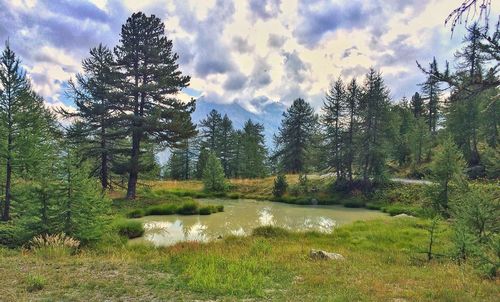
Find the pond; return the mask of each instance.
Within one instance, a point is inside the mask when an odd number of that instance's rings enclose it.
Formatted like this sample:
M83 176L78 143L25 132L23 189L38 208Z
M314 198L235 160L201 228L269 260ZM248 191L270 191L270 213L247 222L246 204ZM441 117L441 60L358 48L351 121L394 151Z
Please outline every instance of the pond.
M197 241L204 242L230 235L242 236L251 234L252 230L259 226L271 225L285 228L294 231L316 231L328 233L333 231L334 227L359 220L365 220L386 217L384 213L375 210L347 208L340 206L310 206L296 205L274 202L245 199L236 200L218 199L203 199L198 201L202 204L224 205L224 212L207 215L199 215L185 216L177 215L155 216L148 216L137 219L144 223L145 233L143 237L132 239L131 243L147 242L159 246L167 246L183 241Z

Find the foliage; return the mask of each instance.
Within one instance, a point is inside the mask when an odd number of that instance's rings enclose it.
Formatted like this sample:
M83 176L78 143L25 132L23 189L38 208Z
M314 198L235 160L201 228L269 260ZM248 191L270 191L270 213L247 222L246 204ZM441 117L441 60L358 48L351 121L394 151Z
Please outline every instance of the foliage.
M288 187L288 182L287 184L286 176L283 174L278 174L275 179L274 182L274 184L272 192L274 197L281 197L285 194Z
M275 136L276 152L273 156L279 160L284 172L293 173L297 173L306 171L311 143L317 122L317 117L311 105L301 98L297 98L293 103L283 114L283 120L277 134Z
M497 192L480 191L476 188L472 188L466 193L461 195L452 205L452 211L454 219L453 227L454 233L453 241L455 246L454 249L454 255L460 261L470 258L481 271L491 277L496 277L500 268L500 257L498 244L500 227L500 222L498 218L500 214L500 200Z
M27 278L26 279L26 290L29 292L34 292L42 290L45 286L46 282L46 280L43 276L34 274L29 274Z
M450 194L466 185L464 173L465 165L462 155L457 148L453 141L448 136L443 140L442 144L436 153L436 155L432 163L432 179L437 185L434 186L436 190L434 200L436 209L445 212L448 210L448 205L450 198Z
M204 190L208 192L221 192L225 191L227 187L224 175L224 171L220 161L213 152L208 157L206 165L203 174Z
M113 226L119 235L124 236L130 239L142 236L143 235L145 230L144 229L142 222L134 220L118 220L114 222Z
M285 236L289 235L289 231L285 229L279 227L271 226L261 226L256 228L252 231L252 235L255 236L267 238L285 237Z

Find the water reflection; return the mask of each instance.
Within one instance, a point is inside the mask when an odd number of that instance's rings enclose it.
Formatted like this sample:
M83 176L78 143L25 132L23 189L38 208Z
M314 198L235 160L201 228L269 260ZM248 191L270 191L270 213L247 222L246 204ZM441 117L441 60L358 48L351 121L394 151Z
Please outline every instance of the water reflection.
M201 200L200 203L222 204L226 207L224 212L206 216L180 216L176 215L162 216L149 216L139 219L144 222L145 233L143 237L132 240L132 242L149 242L159 246L167 246L182 241L192 241L205 242L229 235L242 236L251 234L252 229L259 226L273 225L296 231L315 231L329 233L338 225L355 221L376 218L386 216L383 213L364 209L352 209L336 206L301 206L251 200Z

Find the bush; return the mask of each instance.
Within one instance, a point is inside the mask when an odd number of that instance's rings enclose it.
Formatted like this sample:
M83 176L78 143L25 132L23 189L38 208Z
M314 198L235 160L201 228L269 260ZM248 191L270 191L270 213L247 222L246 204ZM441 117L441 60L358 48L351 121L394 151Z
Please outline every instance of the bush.
M145 211L142 209L135 209L130 211L129 211L126 216L129 218L139 218L144 216L145 215Z
M217 212L224 212L224 206L222 205L218 205L216 206Z
M80 241L79 241L62 233L61 234L49 235L40 235L35 237L29 241L27 247L33 251L39 256L46 258L56 258L70 255L75 253L80 245Z
M143 235L145 231L143 225L140 221L128 220L120 220L116 222L115 222L114 226L116 229L119 235L124 236L130 239L139 237Z
M282 174L279 174L274 181L274 186L272 191L274 196L275 197L279 198L283 196L286 192L288 185L286 178L286 176Z
M280 227L268 226L263 226L255 228L252 232L252 235L261 237L270 238L282 237L286 236L290 234L289 231L285 229Z
M343 204L343 206L349 208L361 208L365 207L365 202L363 200L359 199L352 199L347 201Z
M199 214L202 215L209 215L213 213L215 209L216 208L212 208L212 206L204 206L199 208Z
M193 201L189 201L181 205L177 210L177 214L184 215L191 215L198 214L198 208L199 206L197 202Z
M146 211L146 215L171 215L176 213L178 209L177 205L171 204L165 204L161 205L157 205L148 207Z
M26 280L27 286L26 285L26 290L29 292L33 292L42 290L44 287L46 282L44 277L43 279L43 277L39 275L35 275L29 274Z

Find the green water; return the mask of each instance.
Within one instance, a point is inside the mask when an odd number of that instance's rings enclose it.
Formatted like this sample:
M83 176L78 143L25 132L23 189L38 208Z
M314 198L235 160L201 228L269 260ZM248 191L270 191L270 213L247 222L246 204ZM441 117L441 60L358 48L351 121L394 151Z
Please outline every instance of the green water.
M204 199L198 201L203 204L224 205L224 212L214 214L206 216L201 215L185 216L176 215L156 216L147 216L137 220L143 221L146 232L143 237L134 239L131 243L148 242L158 246L167 246L182 241L198 241L205 242L229 235L249 235L256 226L273 225L296 231L302 231L313 230L327 233L332 232L336 226L360 220L365 220L386 217L384 213L366 209L356 209L339 206L302 206L273 202L244 199L237 200L217 199Z

